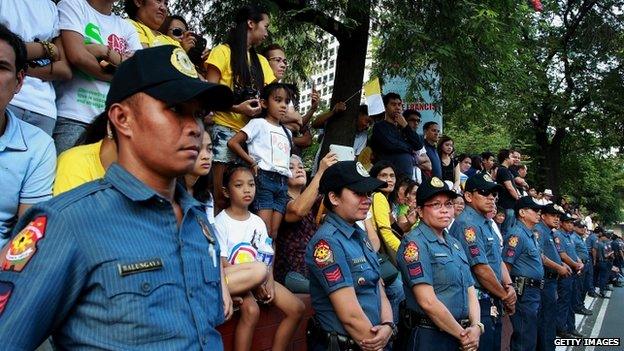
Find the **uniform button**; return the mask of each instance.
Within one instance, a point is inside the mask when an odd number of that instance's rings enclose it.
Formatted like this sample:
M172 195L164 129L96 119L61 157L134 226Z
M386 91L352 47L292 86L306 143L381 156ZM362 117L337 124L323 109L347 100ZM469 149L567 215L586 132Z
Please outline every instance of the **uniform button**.
M189 292L189 297L191 298L195 297L194 296L193 292Z
M144 292L149 292L151 290L151 286L148 282L144 282L141 287Z

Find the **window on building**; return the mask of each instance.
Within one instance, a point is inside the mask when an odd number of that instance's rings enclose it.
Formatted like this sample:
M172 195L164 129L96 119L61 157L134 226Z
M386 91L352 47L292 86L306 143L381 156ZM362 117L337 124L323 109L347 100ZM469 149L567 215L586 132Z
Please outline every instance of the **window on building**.
M332 59L329 63L329 69L330 69L334 68L335 64L335 61L333 60Z
M334 73L330 73L329 76L328 80L331 81L335 80L334 79Z

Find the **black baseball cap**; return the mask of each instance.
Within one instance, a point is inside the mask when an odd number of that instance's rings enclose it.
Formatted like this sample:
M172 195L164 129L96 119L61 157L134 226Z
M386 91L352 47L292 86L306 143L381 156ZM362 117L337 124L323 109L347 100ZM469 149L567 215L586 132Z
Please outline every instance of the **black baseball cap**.
M573 223L575 227L580 228L586 228L586 227L585 223L580 220L578 220Z
M551 214L555 215L560 216L564 213L563 209L559 206L553 203L549 203L543 207L542 212L544 214Z
M571 214L565 213L560 216L560 220L563 222L570 222L576 220L570 215Z
M526 208L532 209L536 211L541 211L544 207L545 206L539 204L530 196L525 196L520 198L516 201L515 208L517 210L518 210Z
M448 195L451 199L455 199L457 197L457 193L450 189L446 183L440 179L436 177L432 177L431 179L425 181L418 187L416 195L418 205L421 206L429 199L434 196L440 194L444 194Z
M470 192L477 190L493 190L500 191L502 188L498 183L494 182L490 175L486 173L482 172L483 173L477 173L472 176L468 178L465 184L465 191Z
M209 111L222 111L230 109L233 103L233 94L229 87L224 85L205 82L200 80L194 66L183 49L172 45L165 45L136 51L132 56L120 64L116 71L110 86L106 101L106 110L113 104L120 102L137 93L142 92L171 106L197 98Z
M386 182L380 180L376 178L371 177L361 163L354 161L340 161L326 169L321 178L319 186L319 193L326 194L332 191L336 192L346 188L358 193L368 193L387 186Z

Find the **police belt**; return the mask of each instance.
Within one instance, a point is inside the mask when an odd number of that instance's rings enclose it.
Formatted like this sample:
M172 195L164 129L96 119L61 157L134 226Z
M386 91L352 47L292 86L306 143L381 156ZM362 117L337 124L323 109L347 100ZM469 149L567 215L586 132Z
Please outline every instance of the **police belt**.
M441 330L428 316L418 313L410 309L405 308L403 312L402 319L406 327L411 330L417 327L419 327L441 331L446 333L446 331ZM462 328L466 328L470 326L470 322L469 319L456 319Z
M338 332L328 332L322 329L319 322L315 318L310 318L307 327L307 338L323 345L327 351L357 351L361 350L357 343L349 336L337 333Z
M512 280L516 285L521 284L525 287L532 287L540 289L543 289L544 285L544 280L540 279L535 279L522 276L511 276Z

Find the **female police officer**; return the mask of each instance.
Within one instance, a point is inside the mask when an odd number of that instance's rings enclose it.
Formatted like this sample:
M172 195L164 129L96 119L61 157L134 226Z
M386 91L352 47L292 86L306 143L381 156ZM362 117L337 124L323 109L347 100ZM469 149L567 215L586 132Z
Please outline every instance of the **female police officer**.
M308 350L382 350L391 337L396 334L396 328L393 323L391 308L381 283L377 258L365 232L355 225L356 221L365 219L371 203L370 193L379 188L385 186L385 182L370 177L361 164L351 161L343 161L333 165L326 170L321 179L319 189L325 196L324 204L328 211L323 224L308 243L305 260L310 272L310 292L316 315L310 322L308 328Z
M446 230L453 215L453 200L456 196L440 178L434 177L422 184L417 191L417 209L422 222L403 239L397 254L397 262L403 276L407 307L402 316L402 321L409 332L409 337L405 341L407 350L442 350L456 351L459 347L463 350L477 350L480 336L483 332L483 326L480 322L480 309L473 280L466 256L459 242L453 237L447 234Z

